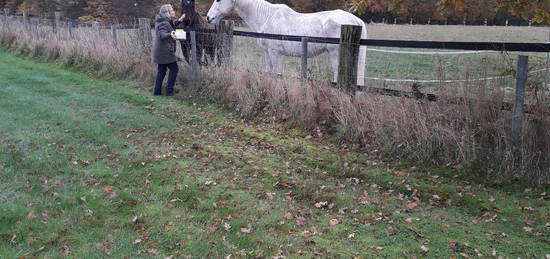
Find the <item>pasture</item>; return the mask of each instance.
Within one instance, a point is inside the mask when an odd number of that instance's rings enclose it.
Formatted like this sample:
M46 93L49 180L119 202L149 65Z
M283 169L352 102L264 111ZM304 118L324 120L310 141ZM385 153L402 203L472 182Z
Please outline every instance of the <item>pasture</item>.
M303 132L272 121L247 121L212 104L199 103L183 94L174 99L150 96L150 87L142 88L131 81L106 80L48 62L36 62L0 50L0 205L0 258L59 258L65 256L91 258L155 258L206 257L221 258L280 257L435 258L482 257L539 258L548 257L549 190L516 182L507 185L481 184L457 169L426 168L420 169L395 161L381 161L360 150L314 138Z
M446 55L445 52L462 52L458 50L415 49L372 47L367 53L366 86L401 88L410 88L411 80L418 80L422 86L448 86L452 87L463 86L467 84L478 84L477 79L492 78L497 79L482 80L484 85L489 87L506 86L510 92L515 82L513 71L516 69L517 52L504 53L498 52L488 52L457 54ZM368 39L407 40L448 41L469 42L521 42L544 43L550 41L550 27L515 27L493 26L456 26L367 24L368 34ZM238 62L238 66L251 71L263 71L265 65L264 54L257 44L255 39L244 37L235 37L234 57ZM308 59L308 66L310 77L314 79L331 80L332 74L327 54ZM547 55L539 53L522 53L530 56L530 80L539 84L543 82L546 75L542 69L546 68ZM300 58L285 57L285 67L284 74L288 76L299 77L300 71ZM441 83L437 80L448 80L452 82ZM248 30L248 28L241 27L235 30ZM433 92L437 89L426 89L427 92ZM379 79L397 79L390 81L384 81Z

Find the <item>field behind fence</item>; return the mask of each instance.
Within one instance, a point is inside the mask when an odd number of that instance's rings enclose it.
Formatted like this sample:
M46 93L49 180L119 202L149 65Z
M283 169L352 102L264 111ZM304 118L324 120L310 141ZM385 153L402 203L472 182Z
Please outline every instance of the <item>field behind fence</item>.
M359 94L353 97L329 86L332 74L326 55L307 59L307 81L302 80L302 58L285 58L285 68L282 76L264 74L265 59L254 38L233 36L231 61L220 66L198 67L196 77L192 77L190 66L184 62L179 63L184 67L180 82L193 95L231 105L246 118L268 113L276 118L294 122L321 135L330 134L348 142L360 144L375 155L383 153L421 163L468 168L473 172L486 171L493 175L526 178L540 183L550 180L550 118L543 112L548 109L548 92L547 77L548 55L544 53L523 53L370 47L367 55L366 86L402 91L436 94L440 101L434 103L368 94ZM150 52L152 38L151 25L147 20L140 20L133 26L73 26L68 22L57 22L30 18L28 23L22 16L2 16L0 45L17 53L54 61L101 75L116 78L131 78L150 83L155 73L155 65L151 63ZM455 29L463 31L461 41L481 41L478 37L485 41L529 42L542 43L549 33L547 28L533 27L507 27L475 26ZM369 38L381 38L406 40L433 35L433 40L456 41L456 32L449 27L435 26L384 25L369 25ZM517 139L511 137L513 116L510 111L502 111L503 103L516 101L515 86L517 82L518 54L530 56L527 71L525 100L536 108L520 122L521 128Z

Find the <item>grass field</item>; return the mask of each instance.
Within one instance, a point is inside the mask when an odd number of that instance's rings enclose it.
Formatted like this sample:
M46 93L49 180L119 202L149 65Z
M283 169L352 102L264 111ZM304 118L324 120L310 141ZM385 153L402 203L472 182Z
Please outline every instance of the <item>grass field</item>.
M549 199L550 190L522 185L491 186L476 184L457 169L417 169L394 163L378 161L364 153L310 137L305 133L271 122L247 122L212 105L193 103L180 95L175 98L152 97L149 90L127 81L107 81L49 63L38 63L0 51L0 215L0 258L56 258L67 256L76 258L225 257L332 257L389 258L404 257L453 258L478 256L536 258L548 257L550 212Z

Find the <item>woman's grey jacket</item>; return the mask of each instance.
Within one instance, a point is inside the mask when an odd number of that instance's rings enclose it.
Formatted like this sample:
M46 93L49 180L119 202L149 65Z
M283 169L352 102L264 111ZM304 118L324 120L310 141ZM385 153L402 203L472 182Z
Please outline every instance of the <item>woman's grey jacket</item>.
M156 17L155 32L155 37L153 45L153 61L158 64L168 64L172 63L177 62L176 51L176 42L171 36L171 32L175 30L175 26L170 19L159 14L158 13Z

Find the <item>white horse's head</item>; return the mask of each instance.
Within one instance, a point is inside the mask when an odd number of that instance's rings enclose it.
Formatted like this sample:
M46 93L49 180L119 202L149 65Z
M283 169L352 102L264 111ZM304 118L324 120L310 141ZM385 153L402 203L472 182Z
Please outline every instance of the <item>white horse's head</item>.
M207 14L207 21L210 23L216 23L216 24L223 18L233 12L234 8L234 1L236 0L214 0L213 4L209 10Z

